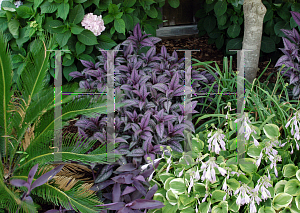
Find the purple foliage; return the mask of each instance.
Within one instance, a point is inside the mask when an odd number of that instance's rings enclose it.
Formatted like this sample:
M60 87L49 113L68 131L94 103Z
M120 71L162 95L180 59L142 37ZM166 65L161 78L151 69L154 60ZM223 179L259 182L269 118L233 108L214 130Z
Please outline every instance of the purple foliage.
M31 191L35 188L42 185L53 178L56 174L60 172L64 165L60 165L56 167L50 171L42 175L34 181L33 185L32 183L33 179L36 173L38 168L38 164L32 167L32 168L29 172L27 181L20 179L12 179L10 182L10 184L17 187L21 187L23 186L27 188L28 189L27 193L25 192L21 200L27 201L33 203L33 201L31 197L29 196Z
M286 67L283 68L281 72L281 73L285 75L283 76L290 77L290 83L288 84L293 84L295 85L292 92L294 97L294 98L298 98L300 94L300 78L299 80L300 75L299 66L300 58L298 54L298 51L300 43L300 38L299 34L295 28L292 29L294 30L290 30L282 29L281 30L287 37L288 38L283 38L284 48L279 48L285 55L281 56L278 60L275 66L275 67L280 66L280 67L284 64ZM300 26L300 13L292 11L290 11L291 14L296 23ZM288 72L286 70L289 68Z
M184 58L179 60L175 50L170 57L164 45L161 49L160 53L156 53L155 44L162 39L142 34L139 23L134 27L133 35L122 43L116 46L114 50L119 50L122 44L123 49L118 54L114 54L115 75L115 93L126 106L116 109L117 115L114 120L116 137L115 142L120 144L115 151L123 155L116 164L106 165L100 168L93 189L103 191L102 195L107 207L120 212L140 212L137 208L143 206L150 210L152 206L161 206L163 203L151 201L153 189L148 190L150 184L145 180L152 175L154 171L153 167L142 173L140 166L149 163L148 157L154 160L156 154L162 154L160 146L164 147L169 146L177 152L183 152L181 143L184 139L183 129L187 128L195 133L193 122L188 121L182 122L189 113L198 113L194 109L197 104L197 100L183 106L185 92L196 93L208 91L204 84L210 84L214 81L214 77L205 71L201 72L195 70L191 70L191 78L197 80L192 84L193 92L184 86L185 77ZM72 77L85 79L79 83L81 88L95 90L99 92L106 92L107 76L107 53L100 49L102 55L98 57L99 61L95 65L91 62L81 61L86 68L81 73L77 71L70 73ZM85 137L84 130L88 129L94 132L91 139L98 139L102 144L106 143L106 115L102 115L96 118L85 118L84 116L74 125L78 127L80 133ZM113 169L119 164L119 169ZM154 165L158 167L158 162ZM145 47L149 49L144 51ZM145 196L144 200L140 199Z

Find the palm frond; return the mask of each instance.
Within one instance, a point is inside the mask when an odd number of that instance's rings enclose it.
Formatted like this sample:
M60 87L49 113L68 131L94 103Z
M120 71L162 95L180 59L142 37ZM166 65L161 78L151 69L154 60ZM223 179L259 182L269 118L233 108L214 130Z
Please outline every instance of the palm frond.
M5 39L2 30L0 33L0 136L7 135L9 135L8 129L9 121L8 105L11 97L14 91L10 91L12 84L12 63L11 54L8 47L8 43ZM7 151L7 147L8 139L6 138L0 137L0 157L2 157Z

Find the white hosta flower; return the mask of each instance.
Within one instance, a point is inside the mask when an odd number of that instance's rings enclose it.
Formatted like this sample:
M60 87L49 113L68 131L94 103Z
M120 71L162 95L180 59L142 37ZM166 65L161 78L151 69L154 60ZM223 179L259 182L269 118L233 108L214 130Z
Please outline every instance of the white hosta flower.
M243 183L241 187L236 190L234 194L235 195L239 193L238 197L236 201L237 206L238 205L242 205L250 203L250 198L248 194L250 194L250 190L251 188L245 184ZM241 182L240 180L239 182Z
M256 131L250 127L251 122L248 116L248 113L246 113L240 118L235 120L234 122L236 123L240 121L242 121L242 124L240 128L238 133L241 134L245 133L245 136L243 136L247 139L245 140L249 140L249 138L252 132L256 133ZM255 141L253 142L257 144L257 141Z
M298 111L294 114L294 118L293 116L292 119L288 121L289 122L285 125L285 129L286 128L292 124L291 127L291 132L294 137L294 138L296 141L296 146L297 150L299 150L299 146L297 141L299 141L300 139L299 127L300 125L300 110Z
M105 29L104 22L102 18L102 15L98 16L97 15L93 15L93 13L89 13L85 15L81 23L82 26L94 33L95 36L97 36L101 35L101 31L102 33Z
M212 137L208 140L208 145L209 143L208 149L213 152L216 152L218 155L220 151L220 147L221 145L221 148L225 151L226 151L225 144L224 140L223 140L225 137L225 135L224 135L222 130L220 129L218 129ZM208 137L210 137L212 133L211 131L208 135ZM219 145L220 143L220 146Z
M14 4L16 7L17 8L22 5L23 5L23 2L18 0L19 1L14 2Z
M203 170L203 174L201 178L202 181L206 180L205 179L210 181L212 183L216 182L215 170L214 168L216 167L218 169L222 176L225 176L226 172L226 170L218 166L215 162L215 157L211 157L206 163L202 163L201 170Z

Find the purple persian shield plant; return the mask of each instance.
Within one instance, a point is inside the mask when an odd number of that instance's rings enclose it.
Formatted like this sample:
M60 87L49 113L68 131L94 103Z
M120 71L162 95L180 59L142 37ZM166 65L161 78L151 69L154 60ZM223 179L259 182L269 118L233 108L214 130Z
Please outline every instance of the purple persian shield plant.
M295 85L292 92L294 98L298 98L300 94L300 81L299 77L300 75L299 66L300 58L298 54L299 47L300 43L300 38L299 34L295 28L292 29L294 30L290 30L282 29L280 30L288 37L286 38L282 38L284 43L284 48L279 48L285 55L281 56L278 60L275 66L275 67L284 65L287 66L283 68L281 72L285 76L290 78L290 80L289 84L293 84ZM292 11L290 11L291 14L296 23L300 26L300 13Z
M106 192L102 194L104 201L113 201L112 191L119 189L118 183L123 191L127 185L136 189L131 192L132 188L128 188L128 194L123 194L127 204L146 195L149 183L143 181L141 175L145 178L150 176L154 170L141 174L140 166L149 163L148 157L154 161L156 154L162 155L161 147L170 146L174 151L183 152L181 143L184 139L183 129L187 128L195 133L193 122L187 121L183 122L189 113L196 113L197 100L183 105L185 92L189 90L184 87L185 72L183 59L179 59L175 50L170 57L164 45L161 49L160 53L156 53L155 45L162 39L142 34L139 24L134 27L132 35L122 43L116 46L114 50L123 49L114 55L115 73L115 86L116 98L127 105L116 110L117 114L114 121L116 138L115 143L119 145L115 152L123 155L115 165L96 165L98 172L95 182L98 187L94 189ZM107 58L107 53L100 48L101 55L97 57L100 61L95 64L85 61L81 61L86 68L81 72L71 72L70 76L83 79L79 84L81 88L101 92L106 92ZM85 129L93 132L91 139L97 139L103 144L107 142L106 133L106 114L95 118L87 118L83 116L76 124L81 135L86 138ZM210 84L214 80L213 76L205 71L201 72L192 69L192 77L195 81L192 86L193 90L191 93L200 92L205 92L204 84ZM114 167L119 164L123 169L114 172ZM121 208L130 208L124 206Z

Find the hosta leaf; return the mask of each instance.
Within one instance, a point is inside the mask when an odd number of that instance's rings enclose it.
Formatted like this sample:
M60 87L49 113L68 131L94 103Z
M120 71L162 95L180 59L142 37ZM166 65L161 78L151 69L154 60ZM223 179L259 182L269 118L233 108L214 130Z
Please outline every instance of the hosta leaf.
M293 164L288 164L284 165L284 166L282 170L284 178L285 177L291 178L291 177L295 176L298 169L298 167Z
M176 178L172 180L171 180L169 184L170 185L170 189L176 194L182 194L184 193L186 189L186 184L185 186L184 179L182 178Z
M278 210L282 208L286 207L292 202L293 196L286 193L280 193L276 195L272 201L272 205L276 211L277 210Z
M241 163L243 164L239 164L240 167L243 172L248 173L252 173L256 172L258 168L255 163L257 162L254 159L250 158L245 158L243 159L246 163L245 164Z
M227 213L228 211L228 205L227 201L221 201L218 205L213 207L211 211L213 213Z
M275 194L283 193L284 191L285 186L287 182L286 180L280 180L280 181L276 183L274 190Z
M289 180L286 184L284 188L284 193L287 193L293 196L297 196L300 195L300 182L296 179L291 179L293 180Z
M211 199L211 202L212 204L223 200L224 195L225 197L226 192L221 190L217 190L213 191Z
M277 125L273 124L266 124L263 129L264 132L269 139L274 139L279 137L280 136L279 127Z

